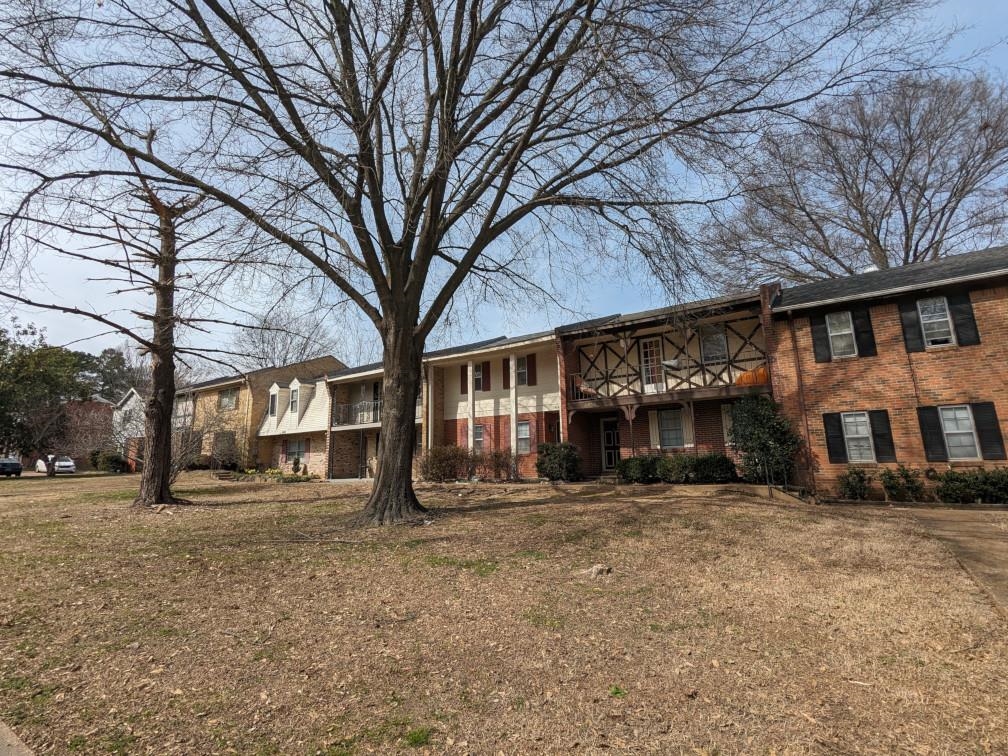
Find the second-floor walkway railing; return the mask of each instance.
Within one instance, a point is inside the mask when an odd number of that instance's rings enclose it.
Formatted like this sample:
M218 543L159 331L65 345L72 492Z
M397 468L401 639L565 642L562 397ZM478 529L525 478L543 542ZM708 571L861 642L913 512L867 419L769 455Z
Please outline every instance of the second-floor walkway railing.
M373 424L381 422L383 400L376 400L351 403L339 403L333 405L332 416L332 426ZM415 415L417 420L422 419L422 406L418 401Z
M669 361L650 371L647 383L643 381L642 371L636 367L624 366L618 370L606 372L598 370L569 374L568 397L573 401L584 401L677 391L736 385L761 385L769 382L765 356L759 355L718 362L706 363L695 361Z

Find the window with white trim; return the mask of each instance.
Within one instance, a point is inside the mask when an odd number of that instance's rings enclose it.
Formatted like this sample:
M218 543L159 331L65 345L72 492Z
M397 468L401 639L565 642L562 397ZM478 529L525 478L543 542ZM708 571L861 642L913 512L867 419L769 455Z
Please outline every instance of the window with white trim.
M979 447L975 430L975 426L969 405L956 405L950 406L938 407L949 460L967 460L980 458Z
M307 441L304 439L296 440L290 438L287 442L286 455L288 460L292 460L296 458L303 461L307 455Z
M517 424L517 430L516 435L517 439L516 450L517 454L527 454L531 452L531 431L530 422L526 421L519 421Z
M295 414L298 412L299 400L299 391L296 389L292 389L290 392L290 400L289 409L290 413Z
M516 358L516 385L527 385L528 381L527 360L527 356L521 356Z
M218 410L233 410L237 407L238 390L237 388L223 389L218 394Z
M850 310L825 314L825 319L829 336L831 354L833 358L852 357L857 356L857 349L851 313Z
M473 450L477 452L483 452L484 434L484 425L474 425L473 430Z
M869 417L867 412L849 412L841 414L842 424L848 459L850 463L867 462L875 462L875 456L871 433Z
M277 394L271 392L269 399L269 417L275 417L277 413Z
M667 448L682 447L685 445L683 425L683 414L681 409L672 409L658 411L659 429L659 441L661 448Z
M728 351L726 335L723 326L703 327L700 332L701 340L701 354L704 364L721 363L727 361L728 357Z
M483 391L483 363L476 363L473 367L473 381L474 391Z
M955 344L954 332L947 301L945 296L917 300L917 304L924 340L926 346L937 346Z

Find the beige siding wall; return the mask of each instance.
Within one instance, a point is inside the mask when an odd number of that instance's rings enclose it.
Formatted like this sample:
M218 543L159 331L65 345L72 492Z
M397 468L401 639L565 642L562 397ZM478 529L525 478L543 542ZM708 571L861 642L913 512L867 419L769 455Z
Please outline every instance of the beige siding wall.
M477 418L511 414L511 391L503 387L503 360L513 353L517 357L536 354L536 386L517 385L516 398L519 413L554 411L560 410L560 399L557 360L555 346L551 344L532 347L518 347L513 351L489 352L473 356L474 365L489 360L491 373L491 391L475 391L474 411ZM461 392L461 376L460 365L467 364L470 358L460 359L456 362L440 364L439 369L443 370L442 388L443 392L444 420L468 418L469 396Z

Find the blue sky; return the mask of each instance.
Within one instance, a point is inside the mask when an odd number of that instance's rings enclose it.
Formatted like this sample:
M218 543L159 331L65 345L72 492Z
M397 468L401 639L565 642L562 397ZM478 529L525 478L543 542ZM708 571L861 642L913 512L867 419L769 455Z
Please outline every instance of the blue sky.
M574 284L565 297L574 313L539 307L523 307L520 303L504 308L484 308L474 327L460 326L440 336L439 341L455 342L544 330L579 317L590 317L619 312L624 313L664 306L680 298L655 286L644 270L615 272L609 270L586 276ZM973 68L986 68L1001 75L1008 71L1008 3L989 0L948 0L936 7L931 15L935 28L965 27L949 52L951 56L964 58L977 53L979 57L969 65ZM56 344L74 343L74 348L97 352L103 348L124 341L120 335L108 335L81 341L104 330L86 319L52 313L8 308L0 310L0 319L16 315L23 321L31 321L46 327L50 342ZM51 298L81 301L88 298L95 309L106 310L107 306L100 286L86 284L87 271L61 262L58 270L37 269L37 278L45 283ZM224 345L230 338L228 333L205 337L208 346Z

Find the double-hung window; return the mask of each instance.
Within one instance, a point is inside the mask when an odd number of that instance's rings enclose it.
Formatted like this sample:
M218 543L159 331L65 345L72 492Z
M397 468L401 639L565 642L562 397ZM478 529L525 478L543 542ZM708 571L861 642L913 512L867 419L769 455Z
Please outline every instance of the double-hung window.
M218 410L233 410L237 407L238 389L236 388L221 390L218 395Z
M829 338L831 354L833 358L853 357L858 355L851 312L846 310L840 312L828 313L825 317Z
M954 332L947 299L943 296L918 300L917 304L924 340L926 346L938 346L955 344Z
M527 361L527 357L521 356L516 358L516 385L524 386L527 385L528 380Z
M852 463L865 462L875 462L875 454L872 441L871 426L867 412L848 412L842 414L842 421L843 431L847 452L848 461Z
M700 332L701 342L701 352L703 363L708 364L722 363L728 360L728 351L726 335L724 327L704 327Z
M270 394L269 401L269 417L275 417L277 413L277 394Z
M662 410L658 412L659 426L659 441L662 448L671 448L682 447L685 445L682 415L682 409L672 409L670 410Z
M483 363L476 363L473 367L473 381L474 391L483 391Z
M299 390L293 388L290 392L290 398L289 411L293 414L297 415L299 404Z
M474 425L473 430L473 451L482 452L484 447L484 425Z
M517 437L516 452L519 454L527 454L531 452L531 431L530 422L526 421L519 421L517 424Z
M974 422L969 405L939 406L939 413L949 459L953 460L976 459L980 458Z

